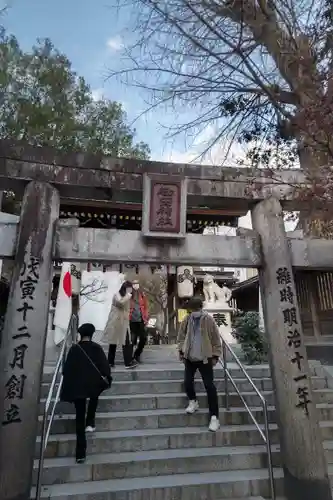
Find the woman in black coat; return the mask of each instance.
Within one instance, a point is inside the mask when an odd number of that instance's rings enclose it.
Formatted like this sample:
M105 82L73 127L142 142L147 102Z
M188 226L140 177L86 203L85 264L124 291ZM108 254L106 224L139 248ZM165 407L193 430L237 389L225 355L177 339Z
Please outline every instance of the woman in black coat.
M86 456L86 432L93 432L95 429L95 418L98 402L98 398L102 392L110 387L112 379L109 365L105 353L100 345L92 341L93 334L95 333L95 328L93 324L85 323L78 329L81 339L79 343L71 347L64 365L61 398L62 401L74 403L76 410L76 459L77 463L84 463ZM88 408L87 407L87 399L89 399Z

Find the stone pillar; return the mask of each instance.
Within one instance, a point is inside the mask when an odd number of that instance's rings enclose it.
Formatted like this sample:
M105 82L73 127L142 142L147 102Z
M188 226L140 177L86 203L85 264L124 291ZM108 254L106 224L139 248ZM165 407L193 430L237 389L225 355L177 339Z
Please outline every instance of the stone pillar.
M260 234L264 266L259 271L260 286L262 290L263 306L266 334L268 341L280 438L282 461L285 479L285 495L288 500L332 500L330 485L318 421L318 415L311 385L310 372L305 347L297 299L290 252L285 232L281 205L277 199L271 198L257 204L252 213L253 228Z
M40 389L42 377L51 289L52 269L52 250L55 225L59 212L59 193L49 184L31 181L26 188L22 205L13 273L0 353L0 486L1 500L26 500L30 498L31 481L36 442L39 408Z
M237 344L237 340L232 336L231 331L232 331L231 318L232 308L214 307L210 307L210 304L204 306L204 310L213 317L219 329L220 333L224 340L233 346L233 345Z

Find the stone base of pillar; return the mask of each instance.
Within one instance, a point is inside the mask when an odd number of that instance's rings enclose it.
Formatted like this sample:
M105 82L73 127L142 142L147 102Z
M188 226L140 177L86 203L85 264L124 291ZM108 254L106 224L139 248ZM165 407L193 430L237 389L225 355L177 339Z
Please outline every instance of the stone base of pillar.
M232 309L222 309L220 308L207 306L203 309L213 317L218 326L221 335L225 341L232 345L237 344L237 340L233 337L231 333L232 329L231 324L231 317Z

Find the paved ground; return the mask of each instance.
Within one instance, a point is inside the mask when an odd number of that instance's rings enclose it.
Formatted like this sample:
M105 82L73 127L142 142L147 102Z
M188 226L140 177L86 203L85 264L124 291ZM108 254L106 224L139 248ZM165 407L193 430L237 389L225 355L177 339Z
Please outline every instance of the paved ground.
M158 346L146 346L142 357L144 364L173 364L175 363L180 364L178 357L177 346L175 345L162 345Z
M143 353L142 358L143 364L138 367L137 370L145 366L147 370L147 365L153 366L157 366L163 368L171 366L177 368L177 367L182 368L182 364L179 362L177 349L176 345L161 345L159 346L146 346ZM50 361L45 364L44 371L45 373L49 373L54 371L55 361ZM122 365L122 355L120 349L117 353L116 361L116 365Z
M159 346L146 346L143 353L142 358L143 364L135 368L138 370L143 369L147 370L148 366L154 369L178 369L183 370L183 364L179 362L177 349L177 345L161 345ZM47 362L44 368L44 373L50 373L54 371L55 362ZM122 366L122 355L120 349L117 353L116 361L116 365ZM238 366L235 362L230 361L227 368L234 369ZM260 366L264 367L267 365L262 365Z

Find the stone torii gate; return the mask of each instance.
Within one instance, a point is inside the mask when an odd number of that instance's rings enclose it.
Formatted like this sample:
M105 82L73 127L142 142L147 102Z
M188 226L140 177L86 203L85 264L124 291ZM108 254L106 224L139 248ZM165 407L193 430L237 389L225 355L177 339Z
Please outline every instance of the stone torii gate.
M256 188L249 193L249 179L246 171L189 165L178 165L144 161L124 160L79 154L63 156L51 150L34 149L21 144L0 143L0 190L13 189L17 193L24 193L19 224L9 224L0 219L0 259L14 259L14 269L0 352L0 488L2 500L29 500L38 420L38 411L45 345L53 260L112 263L121 262L258 268L275 394L285 481L285 492L288 500L332 500L331 492L312 389L292 269L333 270L333 241L286 237L282 209L297 210L303 208L293 186L305 183L301 171L286 171L274 182L263 170L256 182ZM143 201L143 218L142 231L127 231L79 228L75 221L58 221L60 197L102 200L119 198L127 190L136 192ZM186 234L186 201L192 197L213 201L218 206L239 207L252 210L253 231L242 232L236 236L223 236Z

